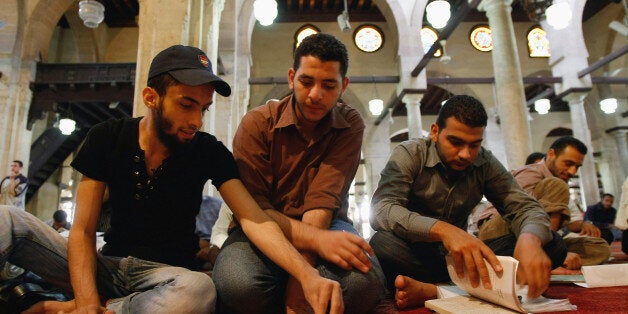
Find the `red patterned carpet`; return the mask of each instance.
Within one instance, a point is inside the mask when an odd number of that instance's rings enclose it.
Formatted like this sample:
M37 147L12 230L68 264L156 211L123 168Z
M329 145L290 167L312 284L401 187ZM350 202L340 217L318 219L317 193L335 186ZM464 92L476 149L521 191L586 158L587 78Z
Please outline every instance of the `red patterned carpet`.
M628 313L628 286L595 288L585 288L571 284L552 284L544 294L545 297L559 299L569 298L570 302L578 307L578 310L566 312L552 312L555 313L576 313L580 314L601 313L607 314L622 313ZM392 300L387 300L380 305L375 313L380 314L388 313L411 314L423 314L432 313L429 309L423 308L418 308L401 311L396 310ZM621 242L615 241L611 246L613 259L607 263L611 264L628 263L628 256L621 251Z

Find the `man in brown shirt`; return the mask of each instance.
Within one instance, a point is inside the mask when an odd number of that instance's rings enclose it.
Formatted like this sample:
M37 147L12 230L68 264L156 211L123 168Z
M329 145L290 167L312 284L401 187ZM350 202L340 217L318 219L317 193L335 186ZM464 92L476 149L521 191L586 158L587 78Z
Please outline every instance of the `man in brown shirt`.
M247 113L242 120L234 139L233 151L243 182L256 201L280 226L287 236L308 261L317 267L322 276L338 281L342 287L346 313L364 313L375 307L385 295L383 274L370 246L359 236L347 217L349 187L355 175L360 159L360 150L365 125L359 113L339 99L350 81L346 76L348 59L345 45L329 34L316 34L304 39L295 52L294 66L288 71L288 82L293 93L281 100L271 100ZM232 313L260 313L299 312L307 307L299 284L252 246L241 230L235 229L225 242L214 269L214 277L221 300L220 311ZM325 243L326 236L338 230L345 231L346 237L330 246Z

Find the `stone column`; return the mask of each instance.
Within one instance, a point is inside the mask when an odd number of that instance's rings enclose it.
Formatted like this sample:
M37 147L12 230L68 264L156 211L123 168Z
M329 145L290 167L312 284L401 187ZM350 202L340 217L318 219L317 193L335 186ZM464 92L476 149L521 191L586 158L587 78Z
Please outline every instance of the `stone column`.
M28 118L28 112L32 97L32 93L28 87L34 76L35 70L35 62L32 60L21 60L14 56L0 59L0 69L2 73L0 80L0 133L4 135L0 137L0 168L4 177L8 171L9 165L12 160L20 160L24 163L23 174L27 175L30 156L30 151L32 136L32 132L26 129L26 125Z
M628 175L628 146L627 139L628 127L618 127L613 129L609 132L615 139L620 162L623 172L622 176L622 180L618 181L621 184L626 175Z
M390 127L390 119L383 119L380 124L376 126L370 121L366 122L367 126L365 133L363 147L363 151L365 162L365 191L367 195L372 196L378 184L381 172L385 166L390 156L391 145L389 133Z
M407 111L408 131L408 139L416 138L420 138L422 135L422 126L420 106L420 102L423 96L424 95L418 94L409 94L404 96L403 100L406 104Z
M590 130L588 126L584 106L584 100L585 94L572 93L562 98L569 103L570 112L573 129L573 136L581 141L587 146L588 150L582 166L579 171L580 190L582 199L582 204L589 205L596 203L599 199L599 188L593 153L593 149Z
M146 109L141 100L141 91L146 85L148 71L153 57L160 51L172 45L177 44L189 45L198 47L205 51L212 64L214 72L217 72L218 34L220 19L220 14L224 6L224 0L180 0L176 1L160 0L139 0L140 7L138 19L139 31L138 50L136 70L135 95L133 115L140 116L146 114ZM213 113L209 113L207 119L212 120ZM211 121L206 121L205 125L212 125Z
M484 0L478 5L478 10L485 11L488 18L492 34L494 48L492 54L495 81L497 105L499 112L507 157L508 165L513 169L524 165L526 157L532 150L530 127L527 120L525 96L519 59L517 51L513 25L510 14L512 0Z

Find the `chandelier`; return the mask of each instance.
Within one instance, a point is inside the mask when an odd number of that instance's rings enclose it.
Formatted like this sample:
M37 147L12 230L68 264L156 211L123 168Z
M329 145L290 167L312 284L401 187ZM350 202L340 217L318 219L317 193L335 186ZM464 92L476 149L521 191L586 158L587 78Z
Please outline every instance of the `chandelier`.
M100 23L104 20L104 16L105 8L100 2L93 0L81 0L79 3L79 16L83 21L85 26L91 28L97 28Z
M530 19L535 22L538 23L545 18L545 13L547 8L552 5L552 0L524 0L522 3L523 7L527 12Z

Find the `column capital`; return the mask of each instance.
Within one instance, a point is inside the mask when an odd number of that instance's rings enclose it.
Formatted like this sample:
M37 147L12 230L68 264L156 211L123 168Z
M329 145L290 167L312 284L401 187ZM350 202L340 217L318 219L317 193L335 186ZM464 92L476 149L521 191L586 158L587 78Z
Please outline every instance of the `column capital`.
M618 126L605 130L605 132L609 134L613 134L618 135L616 134L623 135L624 135L628 133L628 126Z
M405 94L402 99L403 102L407 104L405 105L419 104L422 99L424 94L421 94L418 93L414 94Z
M507 6L511 11L510 7L513 1L514 0L483 0L478 4L477 9L479 11L485 11L485 12L492 9L498 8L498 6Z

